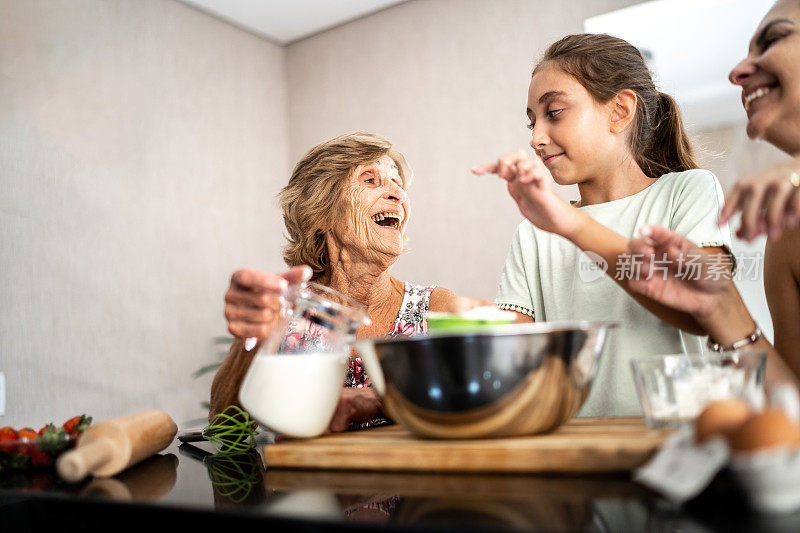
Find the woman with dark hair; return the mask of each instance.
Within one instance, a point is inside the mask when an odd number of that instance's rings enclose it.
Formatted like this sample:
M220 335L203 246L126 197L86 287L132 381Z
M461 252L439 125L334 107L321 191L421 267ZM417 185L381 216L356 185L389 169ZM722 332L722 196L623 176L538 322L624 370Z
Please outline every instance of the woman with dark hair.
M712 345L724 348L734 346L766 350L776 362L767 368L768 377L796 382L800 372L800 0L781 0L774 5L761 22L750 44L748 55L730 73L729 80L742 88L742 102L748 118L747 133L751 139L763 139L787 153L791 158L736 184L723 208L720 223L726 223L737 210L742 212L741 225L737 232L740 237L750 240L764 233L768 234L764 267L764 284L775 331L775 349L767 342L732 284L711 278L689 279L679 274L686 259L698 251L692 236L657 226L645 229L645 234L631 242L631 252L661 258L662 269L668 266L668 276L642 277L632 285L633 289L674 309L690 313L709 335ZM646 271L651 271L652 262L647 262ZM783 357L785 365L778 359L777 352ZM707 271L708 266L704 261L701 266Z

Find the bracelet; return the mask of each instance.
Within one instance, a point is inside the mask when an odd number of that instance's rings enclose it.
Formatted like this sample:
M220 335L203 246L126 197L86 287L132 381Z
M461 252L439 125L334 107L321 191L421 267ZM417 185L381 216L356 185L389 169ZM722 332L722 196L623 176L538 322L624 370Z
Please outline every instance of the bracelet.
M748 345L753 344L763 337L763 332L757 325L755 331L744 338L729 345L722 345L714 341L709 337L707 344L709 349L715 352L720 352L736 350Z

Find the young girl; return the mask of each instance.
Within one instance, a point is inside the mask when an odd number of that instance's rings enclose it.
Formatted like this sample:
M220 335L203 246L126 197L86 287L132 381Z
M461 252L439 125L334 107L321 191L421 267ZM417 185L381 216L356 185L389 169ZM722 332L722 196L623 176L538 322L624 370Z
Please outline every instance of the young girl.
M690 315L667 307L629 289L629 280L636 277L640 259L628 253L628 241L646 224L659 224L685 235L702 246L704 253L719 254L719 275L731 278L730 236L727 227L719 228L716 222L723 202L721 187L713 174L698 168L676 104L670 96L657 91L640 51L622 39L600 34L569 35L550 46L534 70L529 88L527 109L533 157L521 150L501 156L496 162L473 167L475 174L494 173L506 180L509 192L525 217L514 236L502 275L496 300L497 306L518 312L521 319L543 321L576 320L618 321L616 347L612 344L603 356L593 390L581 413L586 416L639 414L640 410L628 361L635 356L703 351L702 329ZM581 199L571 205L551 191L550 179L562 185L577 184Z

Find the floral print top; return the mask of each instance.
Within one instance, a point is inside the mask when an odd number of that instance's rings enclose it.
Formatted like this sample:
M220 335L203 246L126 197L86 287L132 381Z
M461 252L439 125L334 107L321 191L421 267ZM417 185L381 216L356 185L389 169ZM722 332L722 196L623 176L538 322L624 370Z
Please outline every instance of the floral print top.
M398 315L387 336L396 337L427 333L427 322L425 317L429 307L430 297L435 286L420 286L405 282L405 286L403 298ZM369 380L364 371L360 356L350 359L350 366L347 372L345 385L358 388L369 386Z

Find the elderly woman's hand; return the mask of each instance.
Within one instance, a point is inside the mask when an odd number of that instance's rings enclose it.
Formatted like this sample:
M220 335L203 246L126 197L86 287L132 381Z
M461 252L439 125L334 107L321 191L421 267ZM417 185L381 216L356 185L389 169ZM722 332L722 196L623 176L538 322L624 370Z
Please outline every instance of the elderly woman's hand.
M765 233L772 239L779 239L784 228L800 226L800 162L796 159L789 159L773 166L751 177L738 181L728 196L720 215L720 224L726 223L738 211L742 211L741 224L735 235L741 238L751 240Z
M242 339L251 338L264 339L269 335L276 320L280 315L283 294L289 284L307 281L312 275L311 269L305 265L292 268L281 274L273 274L250 269L238 270L232 275L229 288L225 295L225 307L224 311L230 333Z
M376 391L371 387L353 388L349 387L345 387L342 391L339 402L336 409L329 426L329 432L341 432L346 430L350 427L350 422L367 422L381 415L382 411L381 402Z

